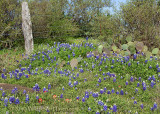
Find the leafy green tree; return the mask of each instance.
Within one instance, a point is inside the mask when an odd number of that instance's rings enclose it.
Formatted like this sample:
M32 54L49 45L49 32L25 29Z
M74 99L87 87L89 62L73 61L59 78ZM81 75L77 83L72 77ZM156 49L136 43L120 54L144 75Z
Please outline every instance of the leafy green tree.
M144 43L150 47L151 46L154 44L155 46L159 46L158 41L160 37L159 31L160 23L159 18L160 20L160 8L156 0L131 0L126 4L121 6L122 11L121 15L123 22L124 20L124 25L123 25L126 30L127 30L127 34L131 34L133 35L135 40L143 41Z

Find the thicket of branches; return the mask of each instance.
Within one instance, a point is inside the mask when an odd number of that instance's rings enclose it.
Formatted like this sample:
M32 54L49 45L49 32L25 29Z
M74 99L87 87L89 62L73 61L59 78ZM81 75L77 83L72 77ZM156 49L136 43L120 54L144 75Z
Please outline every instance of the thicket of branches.
M112 0L28 0L31 16L33 30L33 34L34 38L53 38L53 40L65 41L67 38L72 37L76 38L79 37L86 37L86 36L95 38L99 38L104 41L112 40L113 42L117 42L125 43L125 38L128 36L132 36L135 40L144 41L146 45L159 47L160 39L160 0L129 0L126 4L122 4L119 11L111 15L109 12L104 12L104 8L113 6ZM23 39L23 35L21 27L21 2L23 1L17 0L1 0L0 3L0 46L1 48L9 45L10 47L14 45L14 39Z

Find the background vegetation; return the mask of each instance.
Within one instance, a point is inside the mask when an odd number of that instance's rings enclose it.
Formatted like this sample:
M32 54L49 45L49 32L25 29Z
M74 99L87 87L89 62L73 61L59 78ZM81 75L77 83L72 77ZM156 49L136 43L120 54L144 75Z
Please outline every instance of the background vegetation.
M30 0L28 1L31 14L33 31L34 41L36 43L41 43L49 41L43 38L48 38L54 41L66 42L68 38L69 39L74 39L82 37L86 38L88 36L89 38L100 39L100 40L113 43L114 42L119 42L123 44L126 43L126 37L129 36L138 41L143 41L149 48L160 47L159 42L160 44L160 35L159 31L160 21L160 0L144 0L146 1L138 0L130 0L126 3L121 5L120 10L116 11L116 13L112 14L109 12L104 12L104 8L111 7L114 5L112 0L79 0ZM0 49L20 46L23 46L23 33L21 27L21 4L22 0L4 0L0 2L0 19L1 17L0 23L1 27L0 28Z

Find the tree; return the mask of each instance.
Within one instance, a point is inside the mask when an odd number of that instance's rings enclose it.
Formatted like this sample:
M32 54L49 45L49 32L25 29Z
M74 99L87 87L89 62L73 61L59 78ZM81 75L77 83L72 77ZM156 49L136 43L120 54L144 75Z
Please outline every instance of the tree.
M125 22L124 27L125 28L127 29L127 34L133 34L135 40L140 40L144 42L145 42L146 45L150 46L154 44L156 46L158 46L157 39L158 41L157 37L159 37L160 39L159 30L160 24L159 22L160 16L159 14L160 8L156 2L155 0L132 0L126 4L121 6L122 12L121 16L123 21Z

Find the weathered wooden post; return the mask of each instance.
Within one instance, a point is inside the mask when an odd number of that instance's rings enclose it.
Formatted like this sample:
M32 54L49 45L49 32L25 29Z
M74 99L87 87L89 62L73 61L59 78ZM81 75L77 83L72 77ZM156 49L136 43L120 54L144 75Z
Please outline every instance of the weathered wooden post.
M25 51L27 52L24 52L28 55L31 54L32 50L33 52L34 47L33 40L32 29L32 25L30 17L30 11L29 13L28 3L26 2L22 2L22 28L24 36L25 44Z

